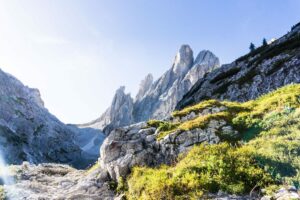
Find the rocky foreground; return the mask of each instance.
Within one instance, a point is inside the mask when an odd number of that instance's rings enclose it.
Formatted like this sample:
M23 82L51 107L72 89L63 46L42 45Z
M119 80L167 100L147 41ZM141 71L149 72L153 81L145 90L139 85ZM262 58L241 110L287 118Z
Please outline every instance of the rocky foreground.
M52 164L31 165L25 161L22 165L12 167L12 174L15 178L16 183L14 184L5 186L6 196L11 200L23 200L21 199L35 200L39 199L46 200L63 200L67 199L78 200L106 200L114 199L114 193L110 188L110 183L105 178L101 177L101 173L98 168L91 171L77 170L66 165Z
M12 200L120 200L125 198L124 195L115 193L115 184L107 179L97 168L91 171L77 170L68 166L64 165L53 164L31 165L25 162L21 165L14 167L12 175L16 177L16 183L12 185L4 186L5 193L0 194L0 198ZM235 195L230 195L220 191L216 194L208 194L204 199L227 200L252 200L256 199L267 200L279 200L300 199L299 193L295 187L290 186L281 188L275 193L273 195L257 196L257 194L241 196Z

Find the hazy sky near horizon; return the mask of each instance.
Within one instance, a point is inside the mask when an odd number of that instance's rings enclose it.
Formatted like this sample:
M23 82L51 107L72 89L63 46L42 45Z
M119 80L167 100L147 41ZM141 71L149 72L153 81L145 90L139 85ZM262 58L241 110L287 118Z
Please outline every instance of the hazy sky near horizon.
M16 77L28 86L38 88L47 108L62 121L68 123L82 123L90 121L100 116L110 104L115 91L120 85L126 85L126 90L135 96L139 83L149 72L156 78L170 68L175 55L181 44L189 44L194 52L194 58L201 49L208 49L215 53L220 59L221 63L228 63L247 52L250 42L260 45L263 37L269 39L278 37L289 31L291 26L300 21L300 0L250 0L246 1L236 0L150 0L85 0L0 0L0 68Z

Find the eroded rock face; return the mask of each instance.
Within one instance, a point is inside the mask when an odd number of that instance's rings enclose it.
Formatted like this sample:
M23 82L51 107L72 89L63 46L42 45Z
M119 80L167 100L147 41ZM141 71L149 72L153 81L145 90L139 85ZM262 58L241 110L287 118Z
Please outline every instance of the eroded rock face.
M199 102L206 99L214 99L235 101L239 101L243 102L252 99L256 98L263 94L267 93L290 83L300 83L300 30L296 28L293 31L282 37L260 50L257 50L257 53L253 53L245 56L228 65L224 65L210 73L206 76L198 80L188 93L184 95L183 99L177 105L176 109L181 109L185 107Z
M121 91L118 90L110 108L98 119L90 123L83 125L85 126L104 129L107 134L114 128L139 122L154 118L155 119L162 119L168 116L174 109L177 103L199 78L203 77L207 73L219 67L219 59L212 53L206 50L202 51L197 55L196 60L194 60L192 49L187 45L182 45L175 57L172 67L160 77L160 78L153 82L153 76L150 74L141 82L139 91L135 99L133 100L123 92L121 96L117 94ZM127 105L125 110L124 106L121 109L120 105Z

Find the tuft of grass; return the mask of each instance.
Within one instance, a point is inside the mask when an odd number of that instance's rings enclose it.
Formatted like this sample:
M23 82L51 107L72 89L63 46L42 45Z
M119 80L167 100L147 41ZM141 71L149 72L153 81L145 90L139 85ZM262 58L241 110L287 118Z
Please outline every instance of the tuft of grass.
M88 169L86 170L86 174L89 174L93 172L97 169L100 168L100 164L98 161Z
M198 113L205 109L209 107L218 107L222 105L219 101L213 99L211 100L207 100L200 103L196 105L187 107L179 111L174 111L172 114L173 117L182 117L187 115L191 113L192 112Z

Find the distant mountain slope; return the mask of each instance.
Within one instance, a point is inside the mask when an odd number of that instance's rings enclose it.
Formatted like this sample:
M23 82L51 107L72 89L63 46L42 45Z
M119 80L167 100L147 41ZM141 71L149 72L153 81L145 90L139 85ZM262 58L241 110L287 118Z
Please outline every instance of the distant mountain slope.
M75 127L71 128L60 121L54 116L44 107L43 102L37 89L32 89L24 85L14 77L0 70L0 150L9 164L18 164L25 160L33 163L50 162L69 163L75 166L83 167L89 164L91 158L91 154L88 161L84 155L84 154L88 153L81 149L80 143L78 139L81 135L86 133L86 130L81 130ZM96 160L99 153L92 158Z
M114 97L111 105L101 117L90 123L82 125L82 127L91 127L103 130L107 133L115 128L133 123L147 120L151 118L162 119L168 116L174 109L177 103L199 78L203 77L204 74L213 70L219 67L219 60L212 52L205 50L201 51L194 60L192 49L187 45L182 45L177 54L171 68L167 71L157 80L153 82L153 77L150 73L146 77L140 84L140 88L135 99L133 99L130 95L125 93L125 87L120 87L117 91Z
M296 24L290 32L279 39L268 45L260 47L230 64L224 65L218 69L198 80L197 82L178 104L176 109L181 109L187 106L195 104L206 99L215 99L237 101L246 101L254 98L280 87L290 83L300 83L300 25Z

